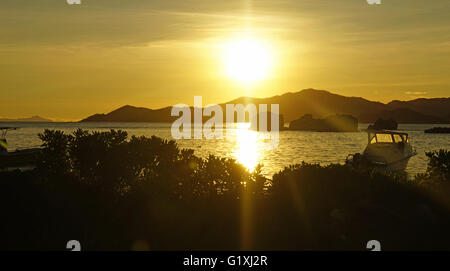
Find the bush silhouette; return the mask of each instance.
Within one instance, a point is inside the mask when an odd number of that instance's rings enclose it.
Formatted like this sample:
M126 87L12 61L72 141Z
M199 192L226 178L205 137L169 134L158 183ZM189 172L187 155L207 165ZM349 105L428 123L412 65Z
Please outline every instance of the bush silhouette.
M0 194L3 217L1 231L3 237L0 248L12 250L49 249L64 250L67 240L78 240L85 250L128 250L145 245L150 249L166 250L233 249L284 250L288 249L341 250L364 250L367 240L380 240L383 249L448 249L450 219L447 196L450 189L448 178L448 150L427 153L430 160L427 172L410 181L405 176L368 170L356 169L342 165L301 164L288 166L270 179L263 177L259 165L253 173L232 159L221 158L211 155L206 158L197 157L193 150L178 148L175 142L155 137L129 137L125 131L91 132L80 129L71 134L48 130L39 135L43 143L40 163L34 171L0 172L2 187Z
M426 175L427 173L430 178L442 181L450 181L450 151L442 149L438 151L427 152L426 155L429 159Z

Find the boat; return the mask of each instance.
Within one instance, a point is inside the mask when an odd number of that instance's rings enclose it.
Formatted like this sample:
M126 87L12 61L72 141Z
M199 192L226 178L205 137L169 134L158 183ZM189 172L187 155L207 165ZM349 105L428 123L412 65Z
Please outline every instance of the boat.
M41 150L41 148L18 149L14 151L10 152L8 150L8 146L7 142L6 135L8 131L20 129L16 127L0 127L0 169L4 170L17 169L26 169L33 168L36 164L38 157L38 155Z
M358 153L348 155L345 163L357 167L372 167L395 171L404 171L406 168L410 158L417 154L417 153L410 143L409 138L407 133L388 130L378 130L369 129L364 130L368 135L368 143L362 154Z

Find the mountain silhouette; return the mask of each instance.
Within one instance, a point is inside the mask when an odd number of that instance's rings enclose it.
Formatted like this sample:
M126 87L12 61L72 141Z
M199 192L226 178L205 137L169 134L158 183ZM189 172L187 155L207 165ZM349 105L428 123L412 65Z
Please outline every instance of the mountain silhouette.
M41 116L33 116L29 118L19 118L15 119L7 118L0 118L0 122L52 122L52 120L40 117Z
M409 101L401 101L395 100L387 104L389 108L393 109L397 109L402 108L409 109L426 115L435 116L439 116L443 117L448 120L450 119L450 98L435 98L431 99L419 98L421 99L416 99Z
M362 122L370 123L375 122L378 118L387 119L392 119L398 122L403 123L435 123L433 124L442 123L450 123L449 119L434 116L430 115L426 115L410 109L406 108L398 108L391 110L384 110L380 112L374 113L365 113L360 115L359 118Z
M286 123L290 122L306 114L310 114L316 118L324 118L329 116L338 114L345 115L351 115L358 118L359 122L373 122L380 118L391 118L400 123L450 123L450 98L417 99L409 101L393 101L386 104L379 102L372 101L359 97L349 97L336 94L324 90L306 89L295 93L290 92L280 95L264 98L241 97L219 105L225 110L225 104L268 104L270 109L270 104L279 104L280 114L283 115ZM107 114L96 114L83 119L81 122L171 122L179 117L170 117L171 107L167 107L155 110L151 109L126 105Z

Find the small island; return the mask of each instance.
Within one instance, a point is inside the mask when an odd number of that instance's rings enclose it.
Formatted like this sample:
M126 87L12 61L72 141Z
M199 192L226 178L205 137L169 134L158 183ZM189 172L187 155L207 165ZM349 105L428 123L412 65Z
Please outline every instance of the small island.
M445 133L450 133L450 127L433 127L435 128L428 129L423 132L428 133L432 133L436 134Z
M307 131L330 132L354 132L358 131L358 119L350 115L335 115L329 116L323 119L314 119L311 114L306 114L300 118L291 122L289 125L289 130L300 131Z

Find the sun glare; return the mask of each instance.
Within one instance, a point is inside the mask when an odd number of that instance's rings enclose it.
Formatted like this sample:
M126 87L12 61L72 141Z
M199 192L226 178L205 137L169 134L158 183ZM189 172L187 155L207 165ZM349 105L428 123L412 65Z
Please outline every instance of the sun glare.
M234 153L235 156L238 162L244 165L248 170L253 171L258 163L259 156L258 143L257 145L258 137L258 132L249 130L249 123L238 123L236 131L236 139L238 144L237 148Z
M252 83L263 79L267 77L272 64L272 59L270 51L263 41L255 39L241 39L229 43L225 47L224 59L226 74L233 80L245 83Z

